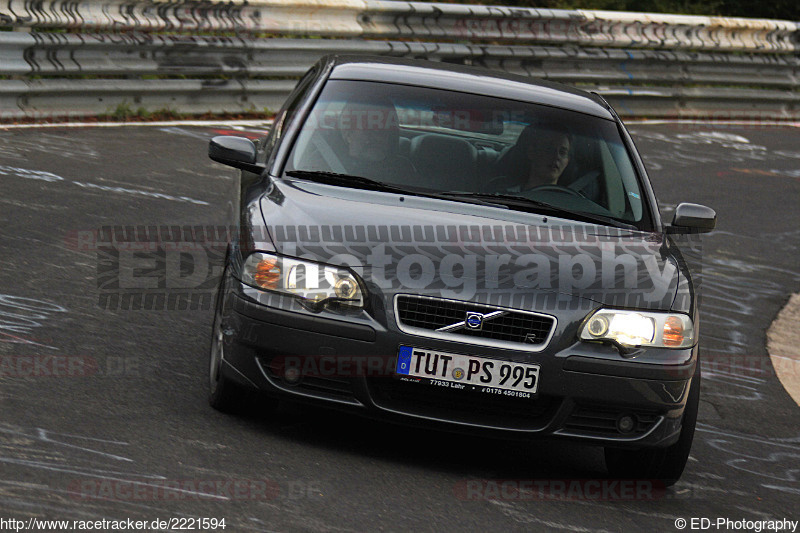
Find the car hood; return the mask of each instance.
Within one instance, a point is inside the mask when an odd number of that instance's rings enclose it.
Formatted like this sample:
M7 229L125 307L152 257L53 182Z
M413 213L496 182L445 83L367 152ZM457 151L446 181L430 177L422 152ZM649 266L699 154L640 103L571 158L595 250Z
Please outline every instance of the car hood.
M661 310L669 310L685 277L660 235L475 204L331 186L299 180L276 180L260 201L261 212L273 244L280 254L349 267L363 278L370 292L420 294L462 300L531 308L555 306L607 306Z

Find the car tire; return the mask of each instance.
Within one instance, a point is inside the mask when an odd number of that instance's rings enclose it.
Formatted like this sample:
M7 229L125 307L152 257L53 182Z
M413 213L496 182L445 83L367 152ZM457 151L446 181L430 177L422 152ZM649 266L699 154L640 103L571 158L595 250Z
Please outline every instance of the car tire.
M231 413L238 412L245 406L246 394L239 386L224 376L221 371L224 349L224 334L222 321L225 285L227 269L224 270L217 294L209 354L208 388L209 392L208 397L209 403L213 408L222 412Z
M658 480L666 487L674 485L682 475L690 453L698 415L701 383L699 360L694 375L691 381L689 395L683 416L681 433L677 442L665 448L655 448L635 450L626 450L608 447L604 450L606 465L610 475L614 478L625 479L639 479Z
M225 301L226 285L228 278L227 266L223 273L216 298L214 318L209 352L208 397L209 404L216 410L230 414L238 414L250 412L265 414L277 408L278 400L260 395L254 390L248 390L226 377L221 371L225 346L223 322L223 314Z

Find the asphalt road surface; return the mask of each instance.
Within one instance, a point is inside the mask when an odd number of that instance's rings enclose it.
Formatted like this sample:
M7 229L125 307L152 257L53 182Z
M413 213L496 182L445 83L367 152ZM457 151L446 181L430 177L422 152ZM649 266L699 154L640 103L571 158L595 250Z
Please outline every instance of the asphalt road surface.
M665 217L681 200L707 204L719 212L718 229L703 239L702 331L703 385L698 430L687 469L677 486L650 499L611 494L609 498L574 494L557 501L524 494L464 493L467 483L490 480L562 482L606 478L601 450L567 442L512 443L397 427L334 412L287 405L272 415L225 416L207 406L205 382L211 310L121 310L100 306L109 259L81 239L88 232L110 225L211 225L224 223L224 204L235 192L234 171L206 159L207 139L227 127L146 127L0 130L0 361L0 518L84 520L225 518L227 531L290 531L461 530L676 531L675 519L800 520L800 411L776 378L765 349L767 328L791 294L800 288L800 130L788 128L635 124L630 128L647 163Z

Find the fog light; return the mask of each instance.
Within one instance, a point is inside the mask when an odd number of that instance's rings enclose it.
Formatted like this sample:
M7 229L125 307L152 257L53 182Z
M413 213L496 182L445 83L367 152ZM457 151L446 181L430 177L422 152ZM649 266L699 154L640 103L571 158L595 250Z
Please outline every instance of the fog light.
M635 427L635 422L634 418L630 415L624 415L619 417L616 424L618 431L622 433L629 433L633 431Z
M284 372L284 381L288 384L293 385L299 383L302 377L302 375L299 368L293 367L287 367Z

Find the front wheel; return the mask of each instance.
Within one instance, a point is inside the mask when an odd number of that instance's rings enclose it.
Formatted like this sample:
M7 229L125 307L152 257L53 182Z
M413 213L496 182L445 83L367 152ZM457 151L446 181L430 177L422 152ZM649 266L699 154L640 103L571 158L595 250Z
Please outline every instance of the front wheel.
M225 301L226 283L228 279L227 267L223 273L217 294L209 354L208 379L208 402L216 410L230 414L239 413L256 413L261 415L274 411L278 405L277 400L260 395L254 390L248 390L225 376L221 369L223 364L225 351L225 326L223 322L223 313Z
M213 408L226 413L231 413L240 411L246 403L245 392L235 383L231 381L222 374L221 369L224 351L224 336L222 320L222 305L224 298L224 274L223 281L220 285L212 329L211 343L209 355L209 370L208 379L209 393L208 397L209 403Z
M667 448L656 448L636 450L625 450L606 447L604 451L607 468L611 476L615 478L660 480L666 486L673 486L682 475L690 453L699 409L700 389L700 361L690 384L690 390L683 416L681 433L677 442Z

